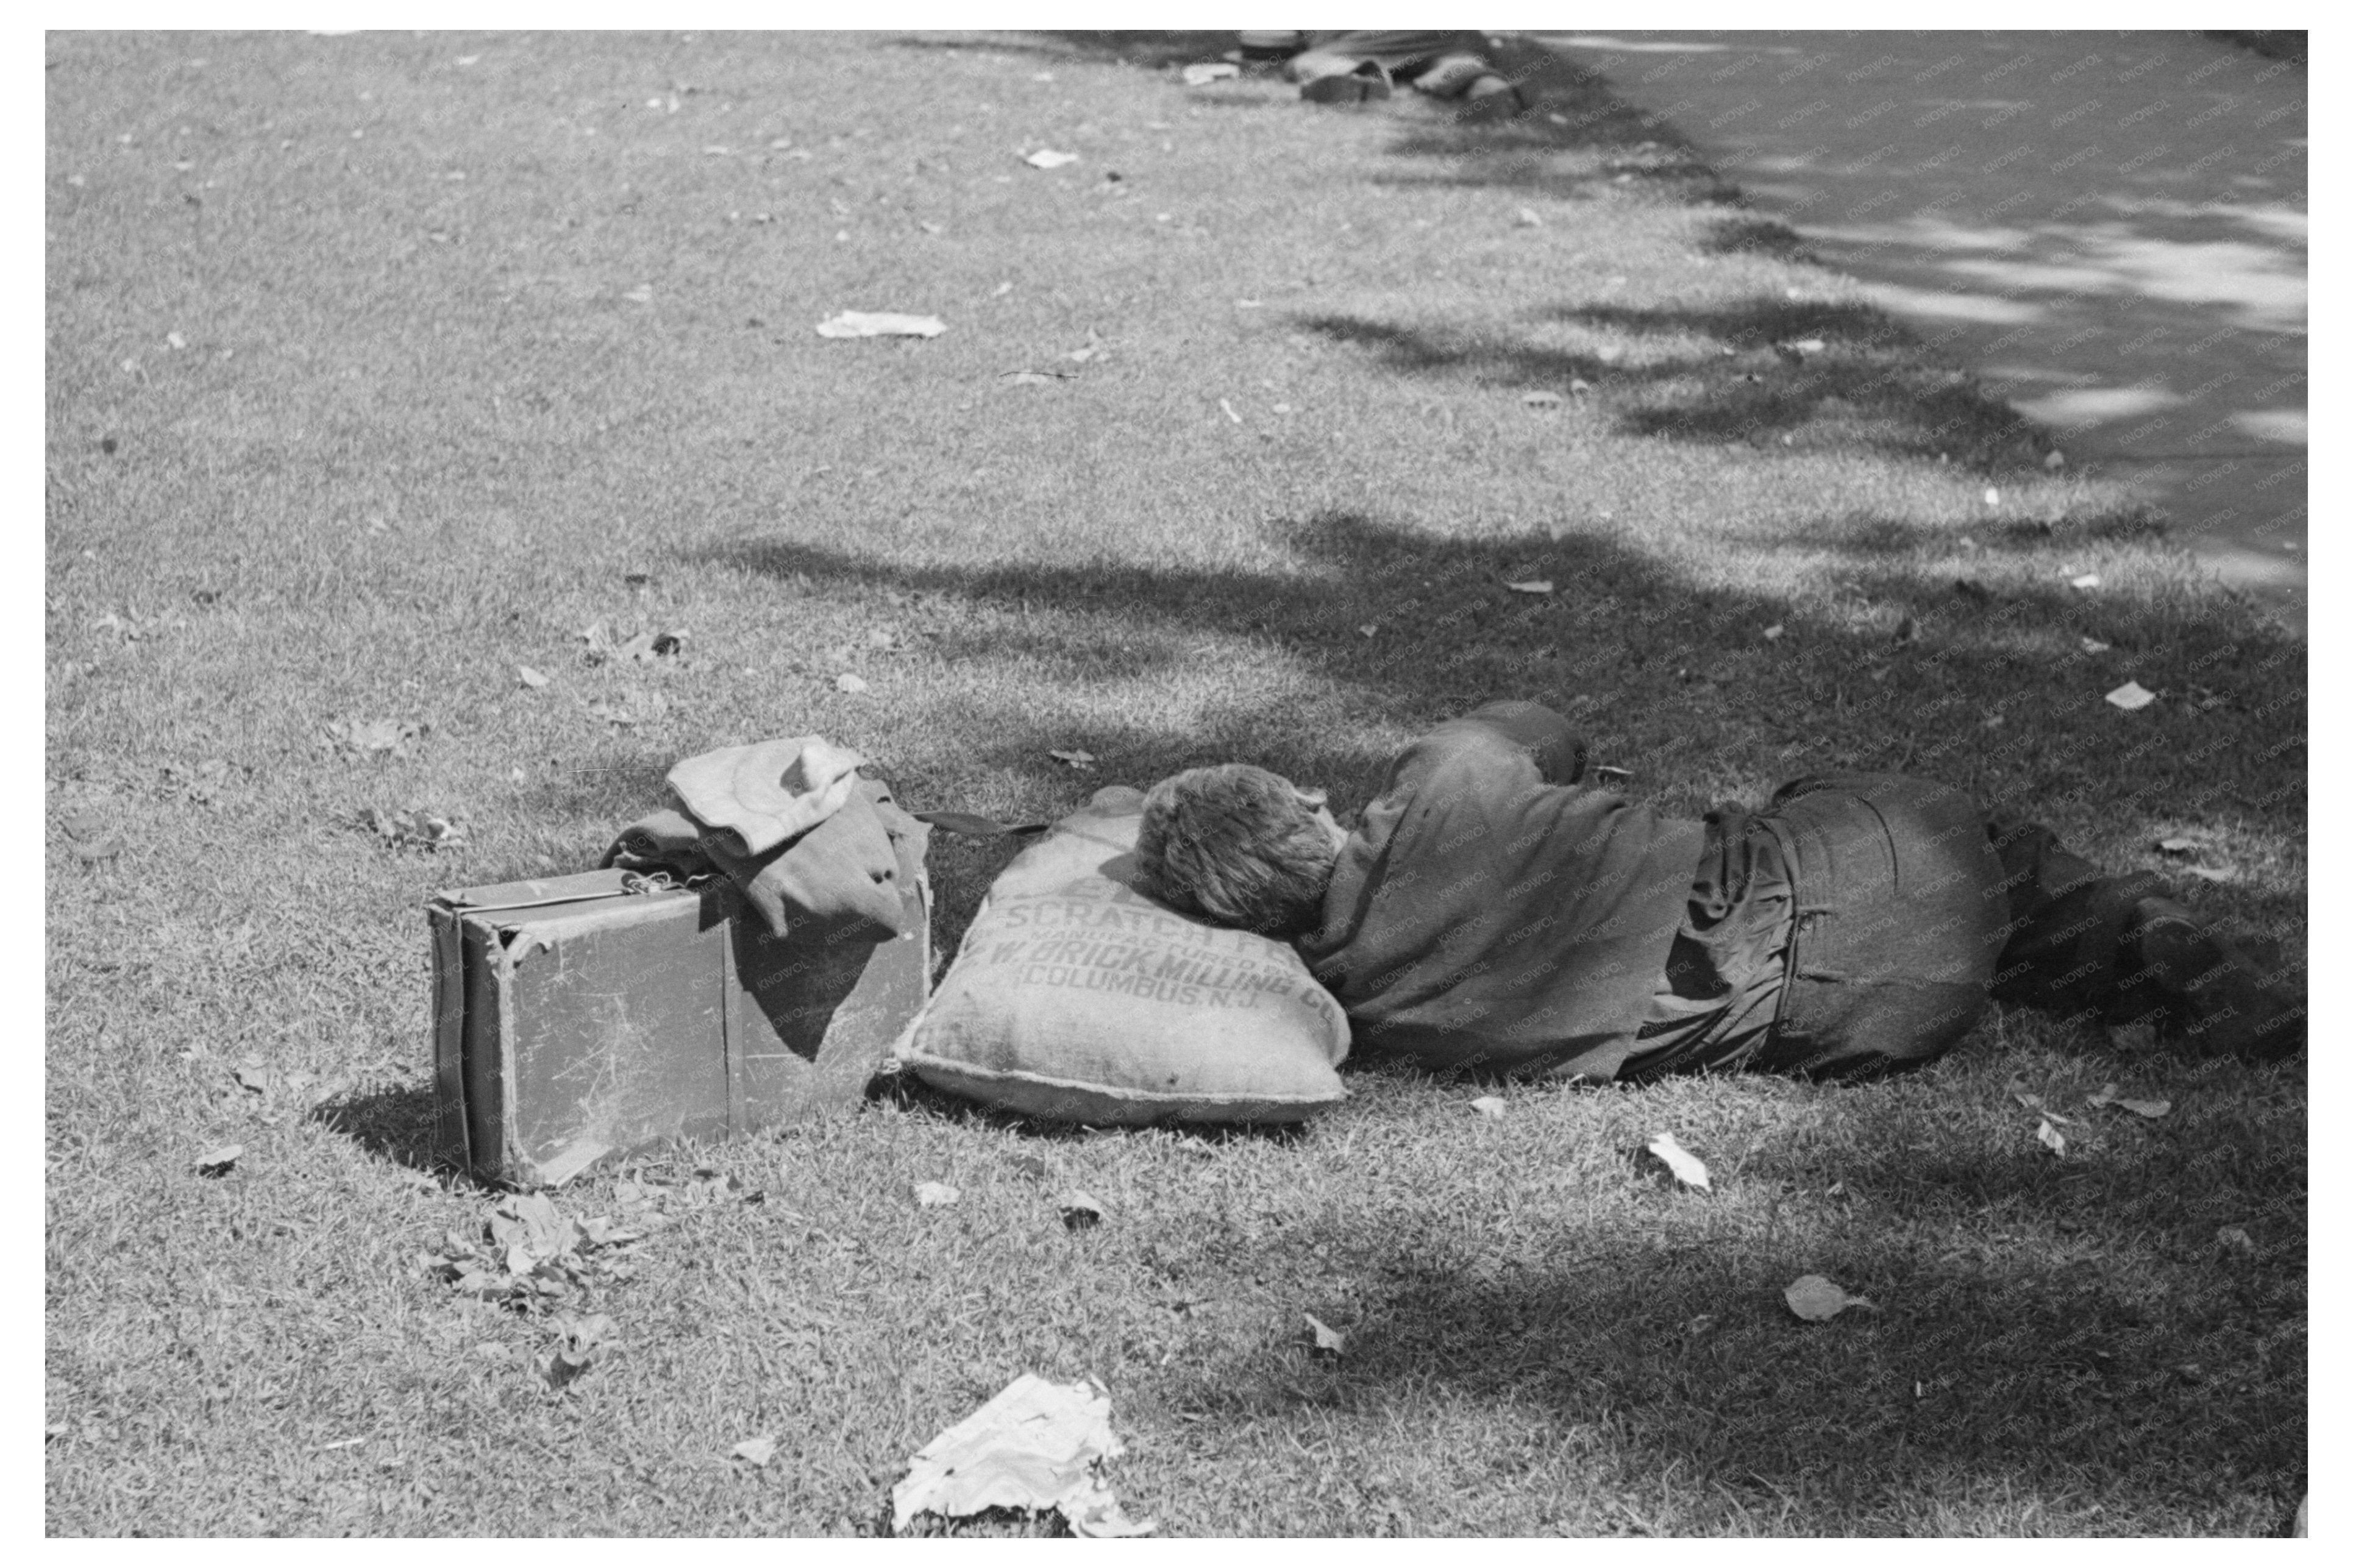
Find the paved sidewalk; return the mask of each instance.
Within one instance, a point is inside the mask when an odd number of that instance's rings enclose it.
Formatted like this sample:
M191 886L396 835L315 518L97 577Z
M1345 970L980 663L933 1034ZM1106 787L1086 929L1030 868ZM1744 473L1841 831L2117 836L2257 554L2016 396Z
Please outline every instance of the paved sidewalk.
M1977 370L1990 389L2057 432L2069 462L2131 481L2225 580L2266 593L2300 618L2306 592L2306 178L2305 68L2191 33L1643 32L1535 37L1607 76L1620 94L1674 122L1766 216L1783 218L1823 260L1852 273L1918 334Z

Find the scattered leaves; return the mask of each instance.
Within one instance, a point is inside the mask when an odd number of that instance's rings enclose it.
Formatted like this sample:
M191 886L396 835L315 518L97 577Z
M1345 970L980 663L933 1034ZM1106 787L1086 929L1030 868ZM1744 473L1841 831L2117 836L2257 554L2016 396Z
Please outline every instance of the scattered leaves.
M1712 1191L1709 1173L1704 1163L1687 1151L1671 1132L1660 1132L1644 1146L1648 1152L1663 1163L1680 1183L1687 1186Z
M1810 1274L1797 1279L1785 1287L1784 1299L1790 1310L1800 1319L1811 1322L1826 1321L1850 1308L1878 1310L1868 1299L1851 1295L1824 1276Z
M959 1189L943 1183L928 1181L917 1184L914 1189L914 1195L919 1207L939 1207L955 1205L960 1196Z
M422 848L429 852L463 847L470 842L464 820L417 808L390 813L371 805L357 814L357 825L390 846Z
M816 330L820 336L839 339L892 336L936 337L946 330L945 324L935 317L888 312L842 311L818 325Z
M2156 694L2143 688L2136 681L2128 681L2105 694L2109 704L2126 711L2134 711L2146 707L2157 700Z
M2055 1122L2072 1124L2071 1119L2051 1110L2039 1095L2013 1090L2013 1098L2023 1107Z
M611 1349L618 1342L615 1325L611 1317L599 1312L584 1319L566 1314L558 1316L552 1323L558 1334L558 1343L543 1372L550 1389L562 1391L586 1373L599 1352Z
M2099 1091L2088 1099L2087 1104L2096 1109L2114 1105L2148 1120L2159 1119L2168 1114L2172 1107L2169 1100L2161 1099L2140 1099L2122 1097L2116 1092L2118 1086L2111 1082L2103 1085Z
M440 1252L421 1255L423 1263L462 1294L530 1311L563 1299L583 1284L596 1265L590 1254L640 1239L640 1232L617 1229L604 1215L582 1224L562 1214L552 1198L539 1193L505 1195L495 1204L483 1227L472 1237L449 1231Z
M1312 1353L1338 1358L1345 1352L1345 1335L1334 1330L1312 1314L1303 1312L1303 1316L1309 1329L1311 1337L1310 1347Z

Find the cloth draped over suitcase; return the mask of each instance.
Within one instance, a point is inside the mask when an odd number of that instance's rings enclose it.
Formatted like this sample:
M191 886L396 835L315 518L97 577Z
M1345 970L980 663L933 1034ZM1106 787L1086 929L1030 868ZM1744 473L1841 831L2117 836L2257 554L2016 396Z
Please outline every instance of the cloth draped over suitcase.
M674 766L666 778L678 805L650 814L625 828L600 861L602 868L668 872L684 882L716 872L732 881L776 937L783 938L797 920L863 921L888 935L901 934L902 919L893 840L910 840L920 862L930 827L896 806L884 787L856 773L860 753L808 735L702 752Z
M671 772L679 805L625 829L596 872L443 892L427 903L434 974L437 1156L486 1179L520 1186L559 1184L602 1160L675 1136L725 1137L854 1108L930 989L929 885L923 862L930 827L899 808L886 784L855 773L856 754L810 738L706 754Z

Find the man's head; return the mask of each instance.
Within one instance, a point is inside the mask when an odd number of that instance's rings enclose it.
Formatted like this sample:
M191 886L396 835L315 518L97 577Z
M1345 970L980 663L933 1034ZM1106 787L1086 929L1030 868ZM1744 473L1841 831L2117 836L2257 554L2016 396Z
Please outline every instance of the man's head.
M1282 776L1246 763L1191 769L1161 781L1147 794L1137 847L1142 888L1170 906L1214 922L1285 940L1311 932L1321 923L1323 898L1345 835L1317 797L1304 795Z

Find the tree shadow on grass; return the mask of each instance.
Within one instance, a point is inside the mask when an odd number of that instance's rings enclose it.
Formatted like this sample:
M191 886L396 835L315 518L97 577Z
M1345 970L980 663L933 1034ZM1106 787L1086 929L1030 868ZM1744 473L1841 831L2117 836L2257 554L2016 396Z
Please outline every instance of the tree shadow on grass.
M1377 791L1389 750L1363 733L1374 722L1416 731L1500 696L1532 697L1569 714L1593 742L1595 759L1632 770L1631 791L1672 815L1696 815L1726 773L1766 781L1831 769L1918 771L1971 791L1981 802L2036 815L2083 805L2154 826L2246 814L2262 825L2296 831L2303 784L2282 749L2300 744L2302 644L2258 616L2215 604L2110 595L2092 605L2057 576L1973 598L1902 559L1886 534L1848 552L1841 524L1825 523L1821 545L1844 591L1838 604L1796 603L1784 592L1698 585L1628 540L1608 533L1446 538L1335 511L1271 525L1300 566L1292 571L1045 563L905 565L788 539L739 541L697 549L695 558L780 579L892 589L948 607L942 649L963 663L1014 657L1034 681L1081 679L1112 648L1130 679L1192 667L1202 633L1272 647L1333 693L1330 711L1309 718L1247 702L1212 710L1182 730L1096 717L1079 724L1041 708L1022 682L986 700L988 742L979 752L890 759L918 806L964 805L924 794L934 772L1039 773L1050 748L1081 746L1109 763L1101 781L1143 783L1202 762L1245 759L1334 791L1335 807L1359 807ZM2130 716L2099 702L2116 673L2077 648L2094 627L2143 686L2176 695ZM2300 924L2287 893L2240 886L2196 900ZM1522 595L1505 584L1537 577L1556 584L1553 595Z
M1285 1232L1283 1256L1313 1258L1319 1275L1367 1281L1346 1319L1347 1355L1302 1369L1293 1352L1275 1344L1169 1384L1162 1396L1182 1412L1231 1421L1291 1420L1308 1406L1337 1406L1378 1425L1402 1394L1438 1385L1476 1405L1514 1410L1605 1439L1626 1486L1639 1492L1668 1475L1694 1510L1722 1495L1734 1529L1792 1514L1817 1533L1886 1528L1889 1503L2019 1487L2051 1502L2056 1530L2099 1530L2099 1516L2243 1511L2249 1492L2274 1492L2304 1467L2303 1269L2200 1268L2213 1248L2199 1217L2201 1194L2220 1195L2207 1147L2137 1128L2096 1164L1950 1145L1924 1158L1905 1121L1940 1115L1928 1094L1885 1087L1839 1092L1831 1114L1895 1122L1837 1155L1762 1149L1739 1169L1741 1186L1790 1194L1794 1237L1721 1237L1700 1195L1665 1191L1638 1199L1660 1215L1655 1229L1632 1232L1623 1220L1520 1224L1507 1256L1439 1212L1402 1214L1377 1230L1335 1218ZM2224 1183L2234 1204L2270 1205L2280 1217L2269 1241L2284 1259L2302 1245L2306 1188L2300 1140L2243 1145ZM1792 1277L1817 1269L1876 1304L1816 1325L1796 1321L1780 1294ZM1890 1219L1859 1224L1822 1194L1834 1176ZM2140 1259L2178 1272L2154 1289Z
M1757 297L1710 308L1559 307L1534 314L1524 328L1490 320L1438 328L1334 314L1293 318L1300 329L1371 351L1379 366L1398 374L1457 378L1479 385L1574 392L1576 381L1620 433L1710 445L1767 445L1774 437L1812 427L1823 439L1908 458L1954 457L1987 471L2034 464L2044 455L2033 426L1971 379L1924 361L1911 337L1876 309L1831 302ZM1582 330L1592 346L1572 349L1549 346L1539 336L1554 322Z

